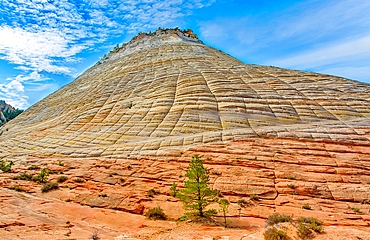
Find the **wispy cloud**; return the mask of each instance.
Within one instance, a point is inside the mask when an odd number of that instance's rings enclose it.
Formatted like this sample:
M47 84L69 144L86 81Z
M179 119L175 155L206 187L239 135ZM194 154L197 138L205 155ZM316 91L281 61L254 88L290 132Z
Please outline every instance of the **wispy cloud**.
M288 66L296 68L301 68L306 66L310 66L312 68L318 67L322 67L328 65L340 64L345 61L353 61L360 60L360 63L370 59L370 33L368 36L356 39L351 40L346 42L337 44L332 46L328 46L316 49L312 51L307 51L292 57L284 58L280 60L274 60L275 63L281 66Z
M28 32L20 28L12 28L8 26L0 26L0 46L1 58L8 61L28 68L39 72L44 71L54 73L68 73L71 71L66 67L57 65L57 58L66 58L74 55L82 50L84 46L79 46L77 45L71 46L66 37L61 33L54 30L48 29L38 32Z
M17 108L19 108L23 109L28 106L28 97L25 93L25 91L24 87L21 82L20 82L16 80L12 80L12 81L6 84L0 84L0 99L4 100L9 104Z

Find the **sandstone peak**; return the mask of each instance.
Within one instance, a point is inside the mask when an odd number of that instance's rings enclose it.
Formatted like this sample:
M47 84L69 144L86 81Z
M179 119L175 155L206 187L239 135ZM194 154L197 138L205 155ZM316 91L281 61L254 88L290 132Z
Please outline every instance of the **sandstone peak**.
M122 47L118 47L106 58L80 76L74 81L36 104L7 126L8 131L0 143L0 148L6 145L1 154L29 154L43 156L62 156L79 157L96 156L117 157L178 154L192 147L208 143L223 143L233 140L255 137L281 137L312 140L342 140L364 144L368 144L369 140L368 135L360 134L369 126L370 106L370 85L334 76L262 66L244 64L228 55L202 44L190 31L181 31L177 29L160 29L153 33L141 33Z
M113 60L120 58L123 56L135 53L139 51L147 50L160 47L160 46L178 44L182 42L186 42L188 44L192 44L196 45L199 44L203 44L193 32L191 29L183 30L178 29L180 28L168 28L164 29L159 27L156 31L152 32L144 33L142 32L132 38L129 42L124 44L120 48L119 44L112 50L108 56L104 56L102 60L97 63L99 64L103 62L108 59L111 59L112 55L114 55Z

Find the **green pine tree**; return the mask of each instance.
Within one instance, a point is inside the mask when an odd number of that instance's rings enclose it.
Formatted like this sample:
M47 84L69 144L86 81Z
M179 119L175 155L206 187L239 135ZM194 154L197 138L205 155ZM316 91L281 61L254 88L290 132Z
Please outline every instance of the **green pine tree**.
M205 211L205 208L210 204L217 201L218 191L216 190L211 190L208 185L209 181L209 174L208 170L204 167L201 159L197 156L193 156L189 164L189 169L185 175L188 179L185 183L184 188L178 191L177 195L184 204L185 208L191 210L195 210L200 217L204 217L210 211Z

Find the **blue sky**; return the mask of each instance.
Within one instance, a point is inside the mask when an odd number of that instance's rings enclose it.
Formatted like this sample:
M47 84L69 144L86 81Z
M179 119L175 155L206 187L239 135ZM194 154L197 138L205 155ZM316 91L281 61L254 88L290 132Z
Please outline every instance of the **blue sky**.
M18 108L25 109L74 79L94 64L118 43L125 43L140 31L153 31L160 27L178 27L182 29L191 28L205 44L220 49L246 63L250 63L331 74L370 83L370 1L358 0L283 0L279 1L263 0L121 0L0 0L0 98Z

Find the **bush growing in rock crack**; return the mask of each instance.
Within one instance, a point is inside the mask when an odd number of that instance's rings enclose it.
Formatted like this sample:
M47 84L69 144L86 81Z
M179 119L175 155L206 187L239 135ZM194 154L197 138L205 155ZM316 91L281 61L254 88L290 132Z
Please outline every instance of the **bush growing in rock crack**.
M52 182L44 184L42 188L41 189L42 192L47 192L54 189L58 189L59 188L58 183L53 183Z
M314 231L314 232L321 233L323 230L323 226L322 228L323 222L315 218L311 217L300 217L298 220L298 235L303 239Z
M57 180L58 183L61 183L66 181L67 179L68 181L68 177L66 176L59 176Z
M13 162L11 161L8 163L4 162L6 161L1 160L0 163L0 169L4 172L11 172L11 167L13 164Z
M24 180L31 181L33 177L33 176L32 174L22 173L12 178L14 180Z
M272 226L279 223L286 222L290 222L292 221L292 217L290 215L275 213L271 215L270 215L267 220L266 223L267 226Z
M146 212L146 217L150 219L159 220L166 220L166 216L163 211L163 209L159 207L154 207L156 208L149 209L147 213Z
M275 227L273 227L266 230L263 235L265 240L283 240L287 239L287 232L283 230L278 229Z
M49 171L48 169L44 168L43 168L39 174L35 177L33 179L35 182L40 183L44 183L48 181Z

